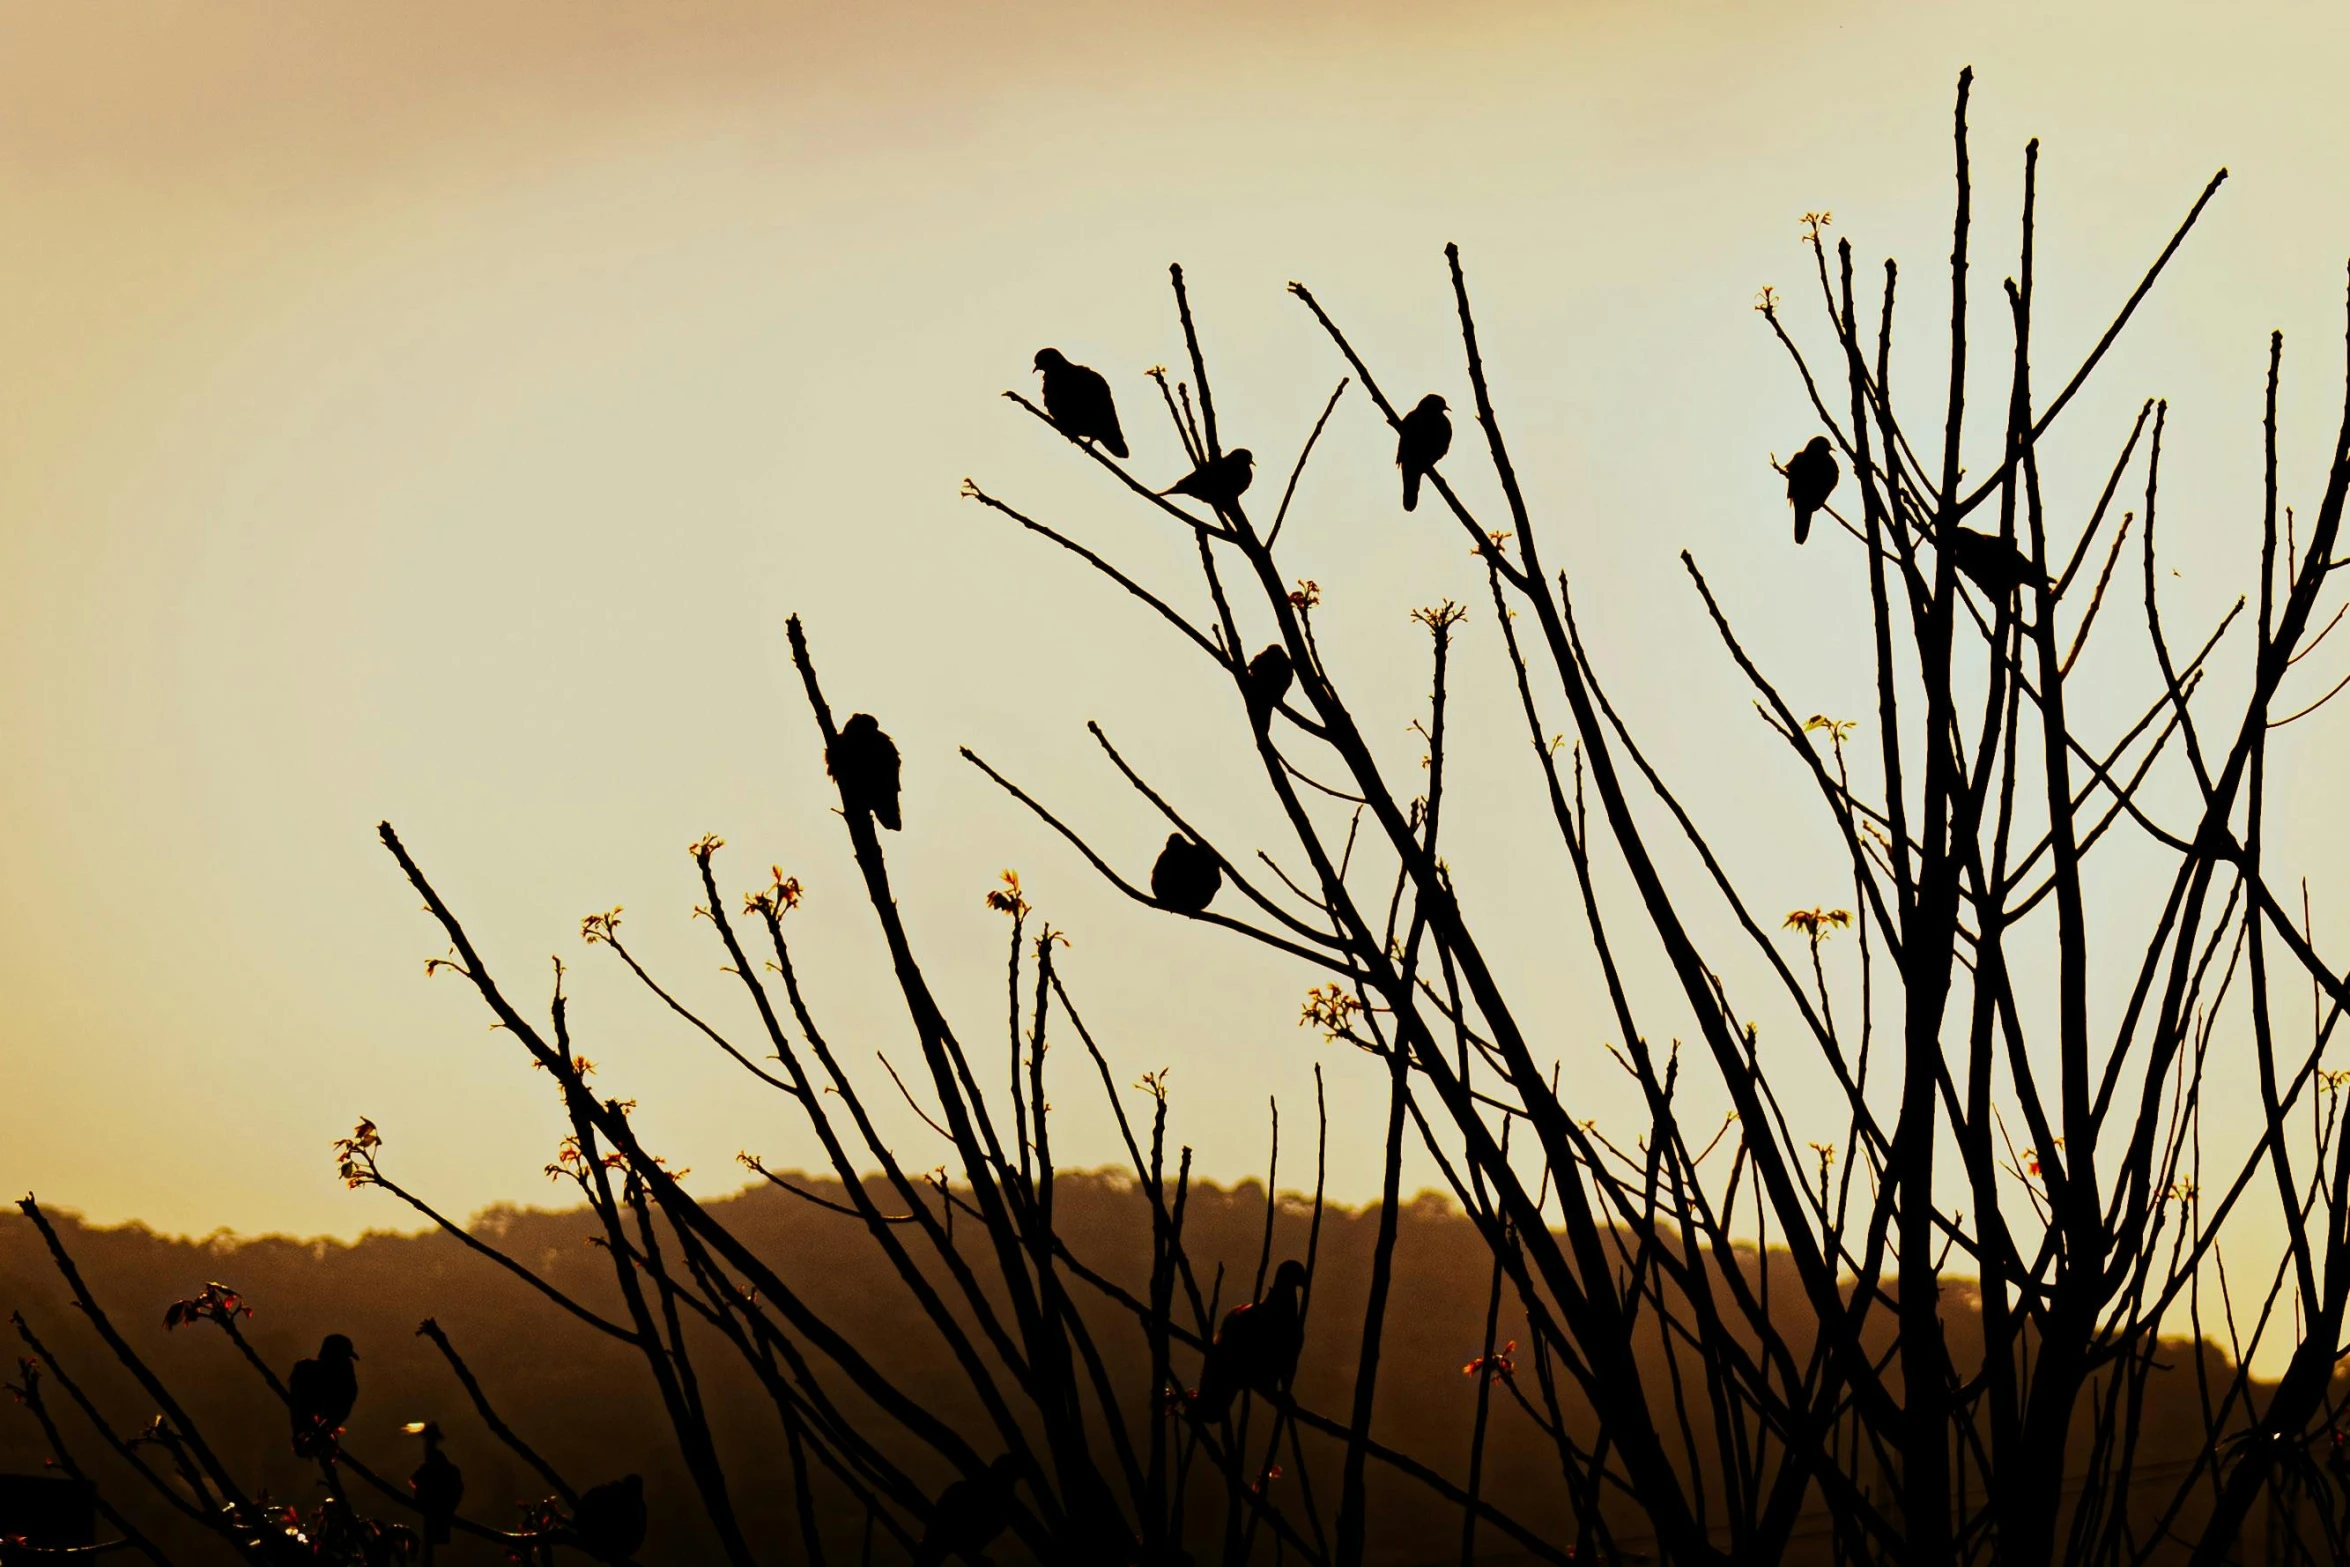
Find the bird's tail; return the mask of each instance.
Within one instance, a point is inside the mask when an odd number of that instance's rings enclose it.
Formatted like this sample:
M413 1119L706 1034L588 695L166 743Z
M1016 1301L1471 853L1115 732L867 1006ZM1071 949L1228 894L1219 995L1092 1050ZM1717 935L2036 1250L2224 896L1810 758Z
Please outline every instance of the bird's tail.
M1421 473L1417 468L1406 467L1403 473L1402 486L1402 506L1408 512L1415 510L1421 483Z
M1129 449L1121 433L1114 431L1101 440L1102 447L1112 455L1120 459L1126 459L1129 455Z
M1794 541L1799 546L1805 543L1810 531L1813 513L1810 509L1798 507L1795 512L1794 527Z
M872 814L881 827L894 832L902 830L902 816L899 803L893 800L883 805L877 805Z

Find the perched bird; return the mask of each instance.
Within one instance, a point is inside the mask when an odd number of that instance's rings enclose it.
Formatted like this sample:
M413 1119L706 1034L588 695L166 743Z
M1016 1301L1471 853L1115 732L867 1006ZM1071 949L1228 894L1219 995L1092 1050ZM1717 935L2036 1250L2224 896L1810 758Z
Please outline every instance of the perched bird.
M1195 499L1217 508L1228 508L1236 504L1240 495L1248 489L1253 477L1253 456L1247 448L1239 448L1201 464L1182 480L1160 493L1164 495L1180 495Z
M1448 452L1453 434L1445 400L1437 394L1428 394L1398 424L1397 463L1402 472L1402 503L1406 512L1415 510L1421 481Z
M1784 466L1788 498L1794 510L1794 540L1799 546L1806 541L1814 514L1823 507L1840 480L1840 470L1827 437L1816 436Z
M959 1555L976 1560L979 1552L1005 1530L1010 1523L1014 1489L1018 1476L1018 1461L1007 1453L995 1459L981 1476L959 1478L944 1489L937 1498L914 1560L917 1567L937 1567Z
M1042 398L1047 414L1066 435L1081 441L1096 441L1112 455L1122 459L1129 455L1107 380L1094 370L1072 362L1054 348L1039 349L1034 359L1034 368L1043 375Z
M465 1491L461 1469L442 1452L443 1434L435 1422L412 1422L403 1429L422 1438L425 1451L423 1461L410 1477L411 1490L423 1522L425 1543L434 1546L450 1544L451 1526Z
M1246 666L1246 686L1248 700L1254 710L1268 712L1279 704L1290 688L1293 680L1293 664L1287 652L1280 644L1271 644L1261 651Z
M1966 528L1953 526L1946 537L1955 568L1974 581L1997 602L2003 604L2017 589L2033 581L2035 574L2031 561L2012 543Z
M634 1473L594 1486L579 1496L570 1527L581 1549L600 1560L619 1561L629 1558L642 1546L647 1532L648 1519L642 1477Z
M335 1438L349 1418L357 1397L355 1363L358 1358L349 1337L336 1332L325 1337L317 1358L297 1361L288 1377L288 1399L294 1453L305 1458L325 1458L335 1453Z
M1283 1261L1265 1298L1236 1306L1228 1313L1204 1360L1200 1383L1191 1405L1195 1419L1223 1419L1241 1390L1271 1395L1285 1387L1295 1370L1302 1347L1301 1295L1306 1279L1305 1268L1295 1260Z
M871 714L858 713L851 716L827 751L827 771L840 785L848 810L869 812L882 827L895 832L902 828L900 808L900 758L897 749Z
M1154 866L1151 881L1153 896L1160 905L1179 912L1198 913L1206 908L1219 890L1221 881L1220 863L1212 851L1179 832L1170 834Z

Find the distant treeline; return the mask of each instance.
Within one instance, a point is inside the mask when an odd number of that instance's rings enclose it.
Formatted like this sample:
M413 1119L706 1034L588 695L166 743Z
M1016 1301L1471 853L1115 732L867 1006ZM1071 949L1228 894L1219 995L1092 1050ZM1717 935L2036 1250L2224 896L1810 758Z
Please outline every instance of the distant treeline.
M415 1333L422 1318L436 1318L506 1418L563 1473L585 1481L643 1473L654 1526L643 1560L684 1565L715 1559L703 1515L641 1361L447 1235L369 1235L356 1242L162 1237L144 1228L67 1225L63 1232L94 1293L220 1445L279 1500L314 1505L317 1473L290 1452L283 1408L215 1331L163 1328L165 1307L214 1280L234 1287L254 1309L246 1336L281 1373L333 1330L351 1335L360 1352L361 1393L344 1444L379 1473L405 1478L420 1453L404 1422L435 1420L467 1477L468 1510L487 1520L537 1500L547 1488L486 1431L440 1356ZM1491 1252L1449 1201L1424 1195L1402 1213L1374 1437L1458 1482L1464 1477L1490 1281ZM727 1221L905 1386L953 1420L977 1427L969 1387L857 1222L776 1190L761 1188L721 1203ZM1327 1208L1296 1395L1304 1406L1343 1411L1352 1384L1377 1211ZM141 1427L155 1411L79 1320L29 1223L0 1217L0 1307L22 1313L122 1429ZM733 1453L746 1529L754 1539L791 1541L790 1489L771 1404L713 1354L714 1425ZM1122 1288L1141 1289L1149 1273L1147 1210L1129 1183L1104 1174L1060 1177L1056 1225L1072 1252ZM473 1227L583 1302L614 1310L610 1263L592 1246L584 1213L492 1208ZM1205 1288L1231 1304L1255 1288L1266 1194L1255 1184L1194 1188L1185 1227ZM1553 1539L1563 1531L1555 1450L1506 1396L1497 1398L1483 1482L1485 1496ZM1374 1470L1370 1559L1395 1564L1458 1561L1460 1512L1427 1488ZM2153 1465L2173 1438L2188 1457L2202 1428L2197 1391L2191 1352L2176 1345L2140 1438ZM109 1478L108 1493L190 1561L226 1556L220 1544L171 1516L84 1440L77 1451ZM1099 1293L1081 1303L1127 1362L1114 1368L1138 1389L1149 1377L1141 1337ZM44 1454L40 1434L22 1414L0 1410L0 1470L36 1471ZM1302 1252L1306 1204L1283 1198L1273 1260ZM1961 1364L1975 1328L1965 1300L1944 1303ZM860 1533L846 1496L824 1492L836 1540ZM1525 1342L1522 1316L1505 1288L1497 1340ZM1213 1543L1221 1497L1201 1484L1201 1537ZM1486 1530L1479 1560L1522 1560L1509 1540ZM444 1560L493 1562L494 1547L461 1538ZM907 1445L899 1460L943 1483L946 1473ZM1770 1272L1790 1313L1801 1299L1777 1265ZM838 1184L806 1177L808 1192L839 1197ZM68 1438L83 1434L71 1409L61 1412ZM1626 1545L1641 1526L1625 1507Z

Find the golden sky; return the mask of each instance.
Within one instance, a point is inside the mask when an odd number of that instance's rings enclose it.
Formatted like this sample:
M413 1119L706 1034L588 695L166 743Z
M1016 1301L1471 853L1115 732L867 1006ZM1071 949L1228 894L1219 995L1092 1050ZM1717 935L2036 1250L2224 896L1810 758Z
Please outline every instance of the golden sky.
M2233 178L2054 454L2055 504L2081 507L2142 395L2172 398L2165 504L2181 624L2213 615L2251 582L2265 333L2287 331L2287 491L2308 503L2339 401L2341 263L2350 252L2350 123L2338 6L1280 5L412 3L386 7L92 2L0 7L0 1188L167 1228L350 1233L402 1215L334 1181L327 1143L362 1113L382 1123L392 1170L457 1210L553 1195L539 1176L559 1128L547 1090L456 981L421 973L440 945L372 834L392 818L517 993L543 994L549 953L571 962L579 1043L697 1185L731 1187L737 1148L805 1161L805 1136L577 942L579 916L620 903L643 953L729 1022L746 1022L700 926L686 844L716 830L734 887L781 863L809 886L799 932L825 1013L856 1056L910 1048L783 648L783 616L804 613L835 705L878 712L907 756L900 898L974 1044L999 1045L1002 923L979 899L1006 864L1074 940L1066 972L1128 1075L1172 1064L1178 1128L1218 1177L1261 1165L1265 1094L1282 1095L1300 1180L1314 1061L1332 1073L1334 1189L1359 1198L1375 1183L1376 1074L1293 1025L1309 974L1120 901L953 753L966 742L1064 807L1139 872L1160 836L1083 734L1097 716L1140 766L1234 845L1267 840L1264 804L1230 768L1242 730L1211 670L1067 561L955 496L964 474L1188 593L1184 549L997 396L1048 342L1113 377L1141 472L1181 471L1141 370L1180 358L1163 269L1190 273L1227 435L1282 473L1342 368L1282 284L1309 280L1394 389L1465 395L1440 251L1463 244L1505 420L1612 687L1766 909L1837 898L1827 836L1708 634L1675 557L1693 548L1800 711L1861 712L1859 573L1832 541L1795 554L1769 461L1811 434L1800 391L1748 305L1766 282L1806 302L1798 216L1827 208L1865 261L1896 253L1916 342L1944 300L1951 83L1975 65L1981 292L1991 349L2026 136L2041 135L2043 376L2067 371L2218 165ZM1452 526L1395 510L1390 438L1351 397L1308 476L1284 551L1325 589L1324 638L1397 746L1425 683L1410 607L1483 590ZM1620 1112L1561 858L1522 846L1537 812L1488 624L1462 644L1464 748L1452 853L1593 1115ZM2288 730L2272 831L2340 924L2350 848L2337 822L2344 718ZM1061 1149L1076 1163L1110 1159L1097 1093L1063 1079ZM2119 713L2150 691L2142 634L2087 676ZM2102 892L2124 914L2145 884L2122 872Z

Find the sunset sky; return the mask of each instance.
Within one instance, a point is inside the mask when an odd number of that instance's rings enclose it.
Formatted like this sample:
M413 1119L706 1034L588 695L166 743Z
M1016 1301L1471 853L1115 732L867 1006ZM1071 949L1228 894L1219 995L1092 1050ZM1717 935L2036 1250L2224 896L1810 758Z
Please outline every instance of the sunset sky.
M1084 826L1139 879L1164 832L1093 749L1089 717L1233 852L1276 841L1228 686L1109 587L956 493L965 474L1194 602L1186 545L1002 399L1046 343L1111 376L1142 475L1171 483L1183 462L1143 370L1182 358L1164 269L1186 265L1227 435L1281 477L1344 366L1283 285L1308 281L1395 393L1467 399L1441 249L1462 244L1505 425L1610 687L1766 910L1850 899L1823 822L1708 630L1676 558L1691 548L1799 712L1863 715L1866 643L1857 548L1832 536L1795 552L1771 460L1814 432L1801 389L1750 304L1771 283L1821 343L1799 217L1827 209L1868 268L1903 257L1904 322L1924 356L1946 305L1952 83L1974 66L1981 365L1996 363L2025 138L2041 136L2042 378L2068 373L2217 167L2225 191L2050 450L2052 502L2073 529L2142 396L2168 396L2166 612L2201 628L2253 582L2265 335L2284 329L2287 498L2311 508L2340 405L2350 134L2340 7L1304 3L1291 5L411 3L385 7L90 2L0 9L0 1186L111 1221L345 1235L406 1216L334 1179L328 1143L364 1114L384 1129L387 1168L456 1211L557 1198L540 1174L561 1128L549 1089L458 980L423 973L443 945L373 835L393 820L517 996L544 1003L550 953L568 962L579 1046L700 1190L732 1189L738 1148L803 1164L813 1141L577 936L581 915L621 904L641 955L729 1024L751 1024L695 904L688 843L717 831L732 890L781 865L809 890L795 922L817 1002L849 1056L913 1051L783 641L784 617L803 614L835 708L875 711L905 752L907 831L892 843L901 904L968 1039L1000 1056L1004 923L980 899L1007 865L1071 941L1064 972L1125 1077L1171 1065L1176 1127L1218 1179L1262 1169L1267 1095L1284 1102L1284 1185L1305 1180L1314 1063L1329 1073L1336 1194L1375 1191L1378 1070L1295 1025L1312 972L1128 903L955 754L967 743ZM1545 832L1488 611L1462 632L1463 761L1451 857L1589 1115L1624 1113L1563 857ZM1396 507L1391 436L1351 392L1302 485L1284 568L1323 585L1325 645L1405 768L1426 671L1410 608L1484 590L1454 525ZM2350 956L2349 709L2284 732L2271 835L2311 888L2322 946ZM2078 699L2133 713L2154 687L2142 626L2124 620ZM1065 1161L1113 1159L1097 1087L1055 1059ZM2099 907L2132 915L2148 881L2118 871ZM2313 696L2350 664L2331 643L2310 667ZM1938 418L1921 356L1910 417Z

